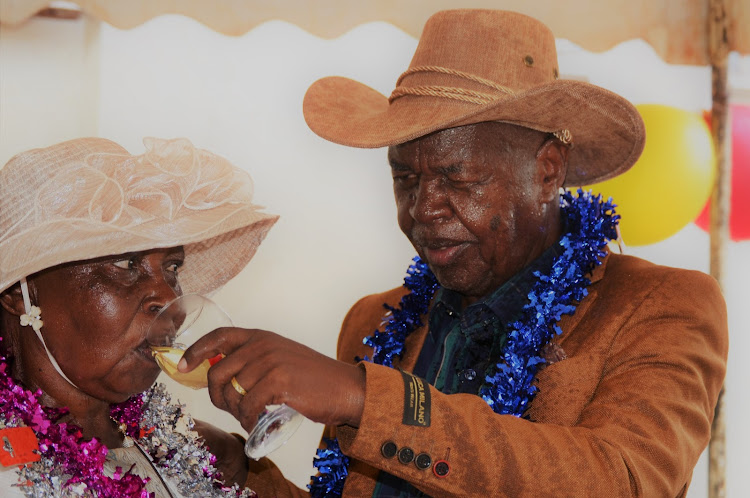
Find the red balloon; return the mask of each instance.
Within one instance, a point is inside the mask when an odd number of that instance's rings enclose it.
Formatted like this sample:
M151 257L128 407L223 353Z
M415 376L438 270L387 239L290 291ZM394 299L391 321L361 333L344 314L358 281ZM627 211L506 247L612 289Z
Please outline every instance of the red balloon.
M731 149L732 153L731 184L729 219L729 226L730 238L735 241L750 240L750 106L731 105L731 136L732 140ZM694 222L705 231L709 231L710 217L710 199ZM710 114L707 118L710 122Z

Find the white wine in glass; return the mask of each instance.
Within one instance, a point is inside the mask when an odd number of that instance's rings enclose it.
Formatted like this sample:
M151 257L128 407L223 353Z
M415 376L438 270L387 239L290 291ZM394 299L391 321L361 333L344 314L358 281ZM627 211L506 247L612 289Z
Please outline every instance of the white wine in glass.
M188 294L176 298L161 309L150 326L146 336L156 361L162 371L178 383L194 389L206 388L208 384L208 371L214 364L222 359L221 355L203 361L198 367L184 374L176 368L186 349L207 333L217 328L233 326L231 319L217 304L206 297L198 294ZM245 447L246 455L257 460L282 446L297 429L304 417L295 410L283 404L267 406L253 430L249 433Z

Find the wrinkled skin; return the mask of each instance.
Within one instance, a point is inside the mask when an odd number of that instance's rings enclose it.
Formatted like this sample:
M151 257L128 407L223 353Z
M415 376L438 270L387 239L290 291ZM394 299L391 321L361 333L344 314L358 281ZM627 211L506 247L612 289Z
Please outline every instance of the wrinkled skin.
M544 134L502 123L483 123L440 131L420 139L391 147L388 156L392 171L399 226L443 286L461 293L467 304L489 294L536 258L560 236L558 193L564 179L564 156L567 150L554 140L547 140ZM515 148L508 147L505 137L524 144Z
M160 373L145 340L146 329L163 305L182 294L178 280L178 271L184 260L184 250L180 247L131 253L60 265L40 272L27 279L32 302L41 308L44 325L41 330L49 349L66 375L79 389L74 388L55 371L33 329L19 326L19 316L25 312L19 284L0 294L3 333L14 355L13 375L29 389L43 391L43 402L50 406L69 407L71 421L82 427L85 438L96 437L110 448L121 447L122 437L109 417L109 405L126 399L149 388ZM245 461L226 460L232 465L222 465L221 451L225 450L234 455L239 442L232 436L210 426L206 428L212 449L218 453L220 470L227 476L235 477L244 483Z
M39 273L28 283L41 309L44 322L42 332L48 347L67 376L88 396L111 403L123 401L133 394L144 391L152 384L159 372L145 340L146 329L162 306L182 293L177 278L177 272L185 257L182 249L158 250L104 258L86 262L62 265Z
M181 361L181 370L189 371L202 361L221 353L227 356L209 369L209 391L212 401L216 406L233 414L248 432L253 428L266 405L284 403L294 408L311 420L325 424L358 426L364 403L364 370L356 366L332 359L308 347L269 331L229 327L215 330L201 338L187 350ZM248 393L244 396L240 395L230 383L233 376Z
M542 133L499 123L482 123L441 131L389 149L388 157L392 167L399 225L443 285L462 293L467 304L487 295L538 256L560 237L559 189L565 178L566 147ZM207 334L187 351L181 369L186 372L219 352L227 356L209 371L209 388L213 404L235 415L246 430L251 430L265 405L286 403L314 421L326 424L359 426L363 410L365 381L363 369L328 357L274 333L257 329L223 328ZM229 384L233 375L248 393L243 397Z
M29 389L42 389L46 405L69 407L73 420L83 428L85 437L96 437L109 447L119 447L121 439L109 418L109 404L120 402L152 385L160 372L144 340L148 325L161 307L181 293L177 279L177 272L185 257L181 247L132 253L60 265L37 273L27 279L32 303L41 307L44 325L41 330L49 349L66 375L79 389L74 388L55 371L31 327L19 327L18 318L24 311L20 287L16 285L5 291L0 298L3 308L4 324L14 356L14 374Z

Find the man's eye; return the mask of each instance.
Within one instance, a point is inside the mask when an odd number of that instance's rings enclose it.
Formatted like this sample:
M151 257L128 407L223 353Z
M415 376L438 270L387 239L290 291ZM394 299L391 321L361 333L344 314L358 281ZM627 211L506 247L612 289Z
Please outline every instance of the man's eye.
M131 257L131 258L124 259L116 261L113 264L118 267L124 269L133 269L135 266L135 258Z
M167 270L174 273L178 273L182 265L181 263L171 263L167 268Z
M414 174L404 174L400 175L397 175L393 177L393 181L395 182L402 183L410 183L416 180L417 176Z

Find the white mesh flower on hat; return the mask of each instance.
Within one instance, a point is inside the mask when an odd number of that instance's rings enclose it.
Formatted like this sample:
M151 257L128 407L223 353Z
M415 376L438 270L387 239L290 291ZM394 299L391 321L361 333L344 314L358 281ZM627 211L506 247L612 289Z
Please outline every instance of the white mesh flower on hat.
M250 176L220 156L195 147L186 139L165 140L153 138L144 138L145 154L132 155L115 143L102 138L82 138L15 155L0 172L0 292L35 272L64 263L129 252L182 245L185 249L185 262L180 279L184 292L211 293L242 270L279 216L264 213L252 203L253 187Z

